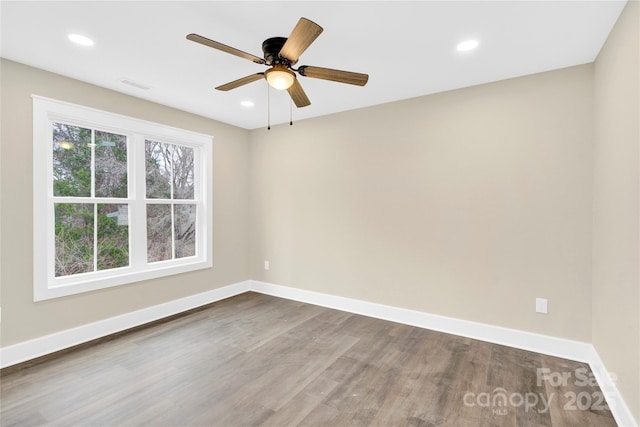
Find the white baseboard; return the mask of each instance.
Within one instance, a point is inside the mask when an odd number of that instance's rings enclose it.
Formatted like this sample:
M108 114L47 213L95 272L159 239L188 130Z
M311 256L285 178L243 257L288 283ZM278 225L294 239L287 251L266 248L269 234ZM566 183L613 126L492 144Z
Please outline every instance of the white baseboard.
M463 320L385 305L252 280L248 280L147 308L12 345L0 349L0 368L4 368L156 320L250 291L335 309L480 340L583 362L589 363L618 424L623 427L634 427L638 426L592 344Z
M622 427L638 427L636 422L592 344L588 343L485 324L374 303L252 280L250 286L252 291L287 299L340 310L409 325L508 346L567 359L584 362L589 364L604 394L618 425Z
M270 295L354 313L376 318L438 331L522 349L588 363L591 359L593 346L588 343L565 339L485 324L380 304L336 296L257 281L251 281L251 290Z
M638 427L638 425L625 401L624 401L615 384L615 380L611 378L610 374L597 352L593 347L592 359L589 363L592 371L604 395L618 426L623 427Z
M244 293L250 290L251 281L244 281L209 291L128 313L66 330L1 348L0 349L0 368L4 368L99 338L192 309L233 296Z

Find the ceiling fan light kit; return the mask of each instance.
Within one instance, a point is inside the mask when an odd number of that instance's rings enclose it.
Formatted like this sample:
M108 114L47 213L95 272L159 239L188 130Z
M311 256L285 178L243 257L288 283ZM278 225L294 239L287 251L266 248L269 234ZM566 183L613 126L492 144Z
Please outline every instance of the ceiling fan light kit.
M262 47L264 58L262 58L193 33L186 36L187 39L224 52L270 67L266 72L253 74L216 87L217 90L228 91L255 81L265 78L270 86L279 90L287 90L291 98L298 108L302 108L311 104L295 73L306 77L332 81L361 86L366 85L369 75L358 73L312 66L301 66L297 69L292 67L298 62L300 56L323 31L319 25L305 18L301 17L288 38L280 37L272 37L263 42Z
M270 86L278 90L284 90L289 88L293 85L295 78L295 74L286 67L279 64L274 66L265 72L265 77Z

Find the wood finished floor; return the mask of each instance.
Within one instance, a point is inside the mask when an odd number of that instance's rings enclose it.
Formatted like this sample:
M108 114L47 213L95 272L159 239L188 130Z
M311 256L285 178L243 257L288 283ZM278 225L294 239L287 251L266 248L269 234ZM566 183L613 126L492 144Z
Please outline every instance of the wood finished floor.
M247 293L216 303L201 311L149 327L18 370L4 370L1 379L0 423L3 427L16 426L268 426L615 426L609 410L597 408L599 388L576 383L576 369L590 372L585 364L456 336L253 293ZM537 368L548 368L550 373L569 373L572 377L563 385L556 387L549 381L537 382ZM571 410L571 395L585 393ZM506 405L499 406L501 392L507 397ZM546 411L540 396L551 402ZM588 393L592 406L584 409ZM539 401L534 407L534 394ZM532 404L527 409L524 399Z

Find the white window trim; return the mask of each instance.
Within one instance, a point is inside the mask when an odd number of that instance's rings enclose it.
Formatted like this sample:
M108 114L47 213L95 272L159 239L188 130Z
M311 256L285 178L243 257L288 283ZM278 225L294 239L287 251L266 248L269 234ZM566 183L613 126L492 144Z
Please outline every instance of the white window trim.
M213 239L212 212L212 136L207 135L43 97L32 95L33 101L33 253L33 300L39 301L91 291L140 281L212 267ZM128 199L109 199L129 204L130 225L130 265L126 267L54 278L54 262L55 250L52 172L53 160L51 145L52 137L51 122L56 120L84 125L91 128L110 129L118 133L127 135L129 139L128 160ZM146 264L146 216L139 213L146 207L144 174L135 177L131 170L144 171L145 164L144 151L145 139L153 139L194 148L196 160L194 172L196 194L201 194L201 199L196 204L196 221L202 233L196 239L196 256ZM140 238L140 233L144 233L145 245L132 245L132 239Z

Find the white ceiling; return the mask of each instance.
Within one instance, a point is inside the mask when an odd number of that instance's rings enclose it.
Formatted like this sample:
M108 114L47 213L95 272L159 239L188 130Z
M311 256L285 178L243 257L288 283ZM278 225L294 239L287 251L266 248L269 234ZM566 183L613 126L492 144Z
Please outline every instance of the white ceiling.
M321 2L105 1L4 1L0 3L2 57L248 129L267 126L267 84L262 80L229 92L214 91L213 87L264 70L264 66L186 40L185 36L192 32L262 57L261 44L268 37L288 35L300 17L304 16L322 26L325 30L301 57L298 65L311 65L366 73L370 75L369 83L364 87L299 77L312 105L301 109L293 108L293 119L297 120L590 62L594 61L626 1L387 1ZM289 121L290 104L286 92L271 90L271 119L273 124ZM78 33L91 37L96 44L89 48L75 45L67 39L67 33ZM471 38L479 39L480 46L472 52L460 53L455 50L456 43ZM122 84L123 77L152 88L145 90ZM241 107L242 100L254 100L254 108Z

